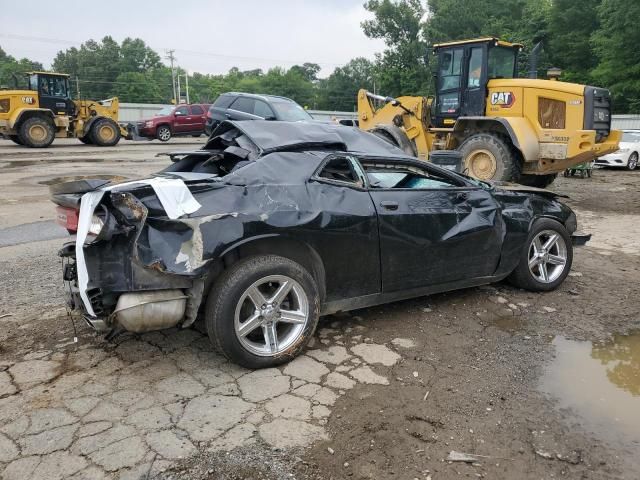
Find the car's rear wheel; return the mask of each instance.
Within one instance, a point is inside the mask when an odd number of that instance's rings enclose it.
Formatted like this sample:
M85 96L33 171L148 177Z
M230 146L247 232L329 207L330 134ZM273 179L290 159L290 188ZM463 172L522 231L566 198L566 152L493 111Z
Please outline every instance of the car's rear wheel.
M23 145L34 148L45 148L52 144L55 137L55 126L51 120L42 116L34 116L27 119L20 125L18 133L19 140Z
M165 125L162 125L157 128L156 135L157 139L164 142L169 141L172 135L171 131L169 127Z
M544 218L536 221L531 229L525 246L521 254L519 264L509 277L508 281L518 287L534 291L548 291L557 288L565 279L571 269L573 253L570 235L562 224L554 220Z
M638 165L638 163L639 157L637 152L633 152L630 156L628 160L627 166L628 170L635 170Z
M222 274L212 287L207 301L205 319L208 334L213 344L231 361L248 368L262 368L275 366L291 360L301 352L313 334L319 318L319 294L315 281L303 267L289 259L273 255L249 257L240 261Z

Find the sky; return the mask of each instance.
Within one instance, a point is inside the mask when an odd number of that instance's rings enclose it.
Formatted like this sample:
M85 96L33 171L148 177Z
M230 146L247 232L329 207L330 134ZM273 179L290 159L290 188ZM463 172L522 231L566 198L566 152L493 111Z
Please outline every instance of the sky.
M234 65L243 70L278 66L287 67L305 62L318 63L322 68L320 76L324 77L353 58L360 56L372 59L375 53L384 50L384 43L377 39L368 39L363 33L359 23L372 16L363 7L364 0L182 0L175 1L111 0L104 2L65 0L59 2L32 0L24 2L8 1L2 6L3 18L0 34L0 46L9 54L18 58L26 57L41 62L48 69L57 52L80 44L89 39L100 39L108 34L119 42L128 37L139 37L163 57L166 49L174 49L179 66L192 72L215 74L225 73Z

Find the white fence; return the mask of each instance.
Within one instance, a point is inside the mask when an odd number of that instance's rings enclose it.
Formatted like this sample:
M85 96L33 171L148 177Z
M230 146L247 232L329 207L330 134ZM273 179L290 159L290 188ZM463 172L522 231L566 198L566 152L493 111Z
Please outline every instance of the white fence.
M121 122L134 122L152 117L156 114L163 108L172 105L154 104L130 103L120 103L120 107L118 121Z
M612 126L614 129L618 129L622 130L627 129L640 129L640 115L624 114L626 115L612 115Z
M133 122L152 117L162 109L171 105L157 104L125 103L120 103L119 122ZM322 121L327 121L348 119L353 120L357 119L357 112L336 111L307 110L316 119ZM640 129L640 115L625 115L612 115L612 126L616 129Z

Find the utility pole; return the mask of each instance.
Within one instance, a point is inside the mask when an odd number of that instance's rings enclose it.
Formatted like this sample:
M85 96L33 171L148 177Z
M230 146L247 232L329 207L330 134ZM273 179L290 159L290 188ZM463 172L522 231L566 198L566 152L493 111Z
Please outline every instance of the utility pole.
M170 60L171 69L172 81L173 95L175 104L178 104L178 99L176 93L176 87L175 74L174 63L175 59L174 54L175 50L171 49L173 50L168 50L166 51L168 55L164 58L166 58Z
M180 76L181 76L178 69L177 78L177 97L176 104L180 104L181 96L181 91Z
M79 100L81 99L80 94L80 90L79 79L77 75L76 74L76 79L77 95L77 99Z
M188 79L189 73L188 75L188 70L186 70L185 73L186 95L186 100L187 104L190 104L189 91Z

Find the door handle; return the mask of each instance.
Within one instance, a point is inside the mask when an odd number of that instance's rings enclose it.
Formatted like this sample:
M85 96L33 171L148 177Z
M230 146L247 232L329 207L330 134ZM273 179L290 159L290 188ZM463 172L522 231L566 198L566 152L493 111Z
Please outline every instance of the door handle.
M225 117L228 119L231 119L231 115L227 113L225 113Z
M388 210L397 210L399 206L398 202L394 201L381 201L380 204L381 207Z

